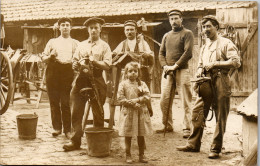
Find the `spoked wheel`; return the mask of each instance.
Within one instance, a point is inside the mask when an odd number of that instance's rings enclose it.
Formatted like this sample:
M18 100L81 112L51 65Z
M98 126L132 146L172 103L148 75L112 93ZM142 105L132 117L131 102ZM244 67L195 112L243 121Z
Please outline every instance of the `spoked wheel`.
M7 110L9 106L10 101L12 96L14 85L13 79L13 75L11 63L9 58L8 55L2 52L1 53L1 58L0 56L1 62L1 79L0 96L1 101L0 106L1 110L0 111L0 115L4 114Z

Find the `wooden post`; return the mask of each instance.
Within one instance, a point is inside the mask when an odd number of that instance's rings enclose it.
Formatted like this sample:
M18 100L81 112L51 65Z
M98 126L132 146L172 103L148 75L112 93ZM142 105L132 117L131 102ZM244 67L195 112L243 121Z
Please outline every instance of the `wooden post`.
M27 28L24 28L24 33L23 48L25 51L26 49L28 53L30 51L29 48L30 50L29 45L29 32ZM30 98L29 100L30 96L30 90L29 85L28 83L24 83L25 87L25 91L27 103L30 103ZM24 26L27 26L27 23L25 23ZM27 76L28 78L28 75Z
M113 128L114 120L115 109L116 105L117 95L118 88L121 74L121 66L113 66L112 68L112 72L116 70L116 73L115 82L113 78L114 83L113 81L114 89L112 99L109 104L110 112L109 127L109 128Z
M46 68L45 66L42 79L40 83L40 91L38 93L36 105L36 108L39 108L39 104L41 100L43 92L41 89L43 89L45 84L45 78L46 72Z
M245 159L242 165L241 163L240 166L252 166L257 164L257 148L258 150L257 143L257 139L256 139L251 149L250 148L250 153L248 155Z
M27 50L28 47L29 37L28 29L26 28L24 28L24 34L23 47L24 50ZM25 23L24 26L27 26L27 23Z
M89 100L85 105L85 108L82 123L83 121L82 126L83 134L85 129L85 128L87 124L87 120L89 115L91 105Z

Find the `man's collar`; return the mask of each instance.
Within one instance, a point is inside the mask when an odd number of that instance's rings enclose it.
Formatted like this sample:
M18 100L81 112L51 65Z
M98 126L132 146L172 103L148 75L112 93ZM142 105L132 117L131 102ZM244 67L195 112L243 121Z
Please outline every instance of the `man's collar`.
M216 37L216 39L214 40L210 40L209 38L207 39L211 42L213 42L219 39L220 36L217 32Z
M61 34L58 38L63 39L70 39L71 37L70 35L68 38L64 38Z
M89 37L87 41L89 43L98 44L100 41L100 37L98 40L94 41L92 41Z
M136 36L133 40L129 40L127 37L127 41L131 41L130 42L136 41Z

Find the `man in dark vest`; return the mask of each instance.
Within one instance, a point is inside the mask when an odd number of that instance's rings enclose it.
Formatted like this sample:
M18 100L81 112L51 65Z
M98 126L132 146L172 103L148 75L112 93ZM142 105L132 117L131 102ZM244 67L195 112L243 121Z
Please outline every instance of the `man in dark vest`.
M124 32L127 38L127 39L121 42L116 48L113 52L113 54L119 55L120 54L128 53L134 56L133 61L135 61L139 63L141 68L141 81L143 81L147 84L148 88L150 88L151 80L151 73L154 62L154 55L149 46L147 42L144 40L142 35L137 35L137 25L136 21L133 20L129 20L124 23ZM151 117L153 114L152 107L150 101L147 105L150 115Z
M209 111L209 107L211 106L215 112L216 120L216 125L212 143L211 145L210 152L208 157L212 159L218 158L220 153L222 149L223 142L223 138L226 128L226 124L229 112L230 106L230 98L231 92L230 77L228 73L231 68L237 68L241 65L240 61L240 57L238 55L238 50L232 41L219 35L218 36L219 23L217 19L213 16L210 15L203 17L202 22L203 31L207 37L206 42L202 47L200 53L198 66L197 73L197 77L203 77L205 76L210 78L209 85L208 87L212 87L206 89L206 84L204 83L196 86L195 91L200 94L195 101L194 106L192 112L192 131L186 145L177 147L177 150L187 152L199 152L200 150L202 137L206 119Z

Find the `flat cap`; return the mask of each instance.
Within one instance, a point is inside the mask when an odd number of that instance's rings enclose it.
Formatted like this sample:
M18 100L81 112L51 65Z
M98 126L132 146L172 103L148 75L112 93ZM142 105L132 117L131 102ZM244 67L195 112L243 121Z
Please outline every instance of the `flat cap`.
M181 15L183 15L181 11L176 9L174 9L168 12L168 16L175 15L183 16Z
M89 27L87 26L91 23L98 23L102 25L105 23L105 20L101 18L96 17L92 17L88 19L82 24L87 27Z
M72 20L69 18L63 17L58 20L58 25L60 25L62 23L66 22L66 21L70 23L71 24L72 24Z
M219 26L219 23L215 16L211 15L207 15L202 18L202 22L205 22L209 20L215 21Z
M127 20L126 22L125 20L124 26L132 26L137 27L137 22L133 20Z

